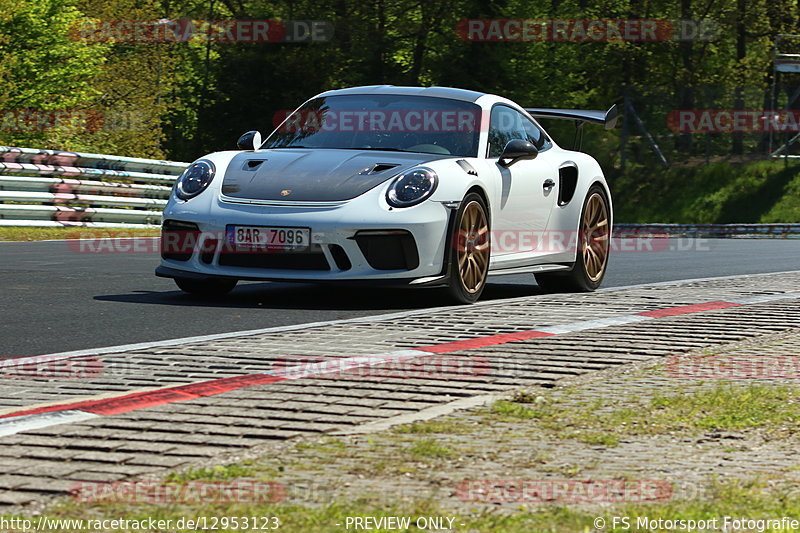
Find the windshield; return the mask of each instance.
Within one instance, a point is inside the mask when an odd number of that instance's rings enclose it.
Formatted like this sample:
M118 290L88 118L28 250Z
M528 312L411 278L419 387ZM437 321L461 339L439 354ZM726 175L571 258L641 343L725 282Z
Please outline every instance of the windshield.
M292 148L382 150L439 154L468 157L477 157L481 108L470 102L435 97L382 94L378 95L342 95L316 98L305 103L299 110L275 117L281 122L280 127L267 138L261 148Z

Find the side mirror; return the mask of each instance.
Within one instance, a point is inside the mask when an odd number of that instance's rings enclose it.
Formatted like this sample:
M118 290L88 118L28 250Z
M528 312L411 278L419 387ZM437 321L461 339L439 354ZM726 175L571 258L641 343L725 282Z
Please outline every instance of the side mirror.
M508 167L517 161L525 159L535 159L538 155L538 149L531 143L527 141L519 139L514 139L507 143L499 159L499 164L504 167Z
M237 143L237 147L241 150L253 151L257 149L261 146L262 142L260 131L254 130L245 133L238 139Z

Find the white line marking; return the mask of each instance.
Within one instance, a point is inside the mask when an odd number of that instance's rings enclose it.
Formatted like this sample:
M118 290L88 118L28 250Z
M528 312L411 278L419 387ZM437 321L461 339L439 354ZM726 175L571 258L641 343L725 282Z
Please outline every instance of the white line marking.
M352 357L330 359L316 363L302 364L271 372L265 372L264 374L280 377L290 380L294 380L314 376L334 373L391 362L417 358L426 355L434 355L433 353L422 350L410 349Z
M790 293L772 295L756 295L747 297L735 298L726 298L725 301L744 305L787 299L795 299L800 297L800 292L792 292Z
M591 329L600 328L618 325L622 325L654 319L651 317L632 314L623 315L590 320L580 321L562 325L549 326L535 329L536 331L557 334L569 333Z
M26 431L48 427L61 424L80 422L100 417L98 415L77 410L62 411L29 415L5 419L0 419L0 437L11 435Z

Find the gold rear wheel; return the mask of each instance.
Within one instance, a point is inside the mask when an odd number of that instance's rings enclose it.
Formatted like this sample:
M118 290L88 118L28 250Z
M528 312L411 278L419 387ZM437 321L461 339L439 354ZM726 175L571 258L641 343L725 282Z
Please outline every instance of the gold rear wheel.
M581 242L583 259L587 276L592 282L598 282L604 275L608 261L609 243L609 224L608 207L604 198L600 192L594 192L587 200L581 227L582 237Z
M594 291L599 287L606 272L609 258L611 231L610 206L605 189L598 183L589 188L584 201L578 231L576 258L571 272L560 272L536 274L537 282L543 290L550 292L579 292Z

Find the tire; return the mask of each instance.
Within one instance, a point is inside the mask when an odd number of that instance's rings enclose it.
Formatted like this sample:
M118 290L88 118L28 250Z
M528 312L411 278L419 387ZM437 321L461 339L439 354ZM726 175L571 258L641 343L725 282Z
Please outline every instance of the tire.
M237 284L239 280L213 279L200 280L181 278L175 278L175 283L182 291L196 296L211 297L215 297L222 296L230 292Z
M576 260L571 271L564 273L550 273L536 274L535 278L540 287L547 292L590 292L595 290L600 286L607 269L610 247L610 212L608 198L602 186L596 184L590 187L584 200L581 212Z
M448 237L448 267L449 277L447 289L450 301L461 304L471 304L479 299L486 285L490 258L490 226L488 210L482 197L476 193L468 193L463 200L457 212L451 233Z

